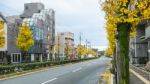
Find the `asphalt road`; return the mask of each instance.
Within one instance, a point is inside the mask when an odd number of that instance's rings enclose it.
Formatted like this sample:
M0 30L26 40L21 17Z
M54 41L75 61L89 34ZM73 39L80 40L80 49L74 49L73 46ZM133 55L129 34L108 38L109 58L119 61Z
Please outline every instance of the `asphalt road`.
M49 68L49 70L42 72L29 75L23 76L18 78L10 79L2 81L0 81L0 84L97 84L99 77L99 75L105 71L107 64L109 61L109 59L105 57L101 57L101 58L93 60L82 62L72 64L72 63L52 68Z

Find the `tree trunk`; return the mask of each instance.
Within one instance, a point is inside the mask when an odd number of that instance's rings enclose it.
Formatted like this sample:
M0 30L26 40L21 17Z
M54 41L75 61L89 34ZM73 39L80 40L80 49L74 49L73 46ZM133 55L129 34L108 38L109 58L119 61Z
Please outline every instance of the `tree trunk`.
M54 60L53 59L53 54L54 50L52 49L54 49L54 45L51 45L50 50L50 61Z
M23 62L26 63L28 62L27 53L28 52L22 51L21 50L22 58Z
M129 43L130 35L129 37L130 29L130 24L128 23L118 23L117 26L118 37L117 38L118 42L117 40L117 76L118 76L117 80L118 78L117 83L120 84L129 84L129 55L128 57L129 49Z
M114 61L113 66L115 79L116 84L117 84L117 69L116 56L116 48L114 49L113 58L113 63Z

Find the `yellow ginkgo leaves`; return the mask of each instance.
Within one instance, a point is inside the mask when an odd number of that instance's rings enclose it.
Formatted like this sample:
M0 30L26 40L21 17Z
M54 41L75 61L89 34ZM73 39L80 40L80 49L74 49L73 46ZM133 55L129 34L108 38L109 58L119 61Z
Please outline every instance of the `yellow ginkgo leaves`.
M113 54L115 46L115 36L117 28L116 27L117 23L123 22L121 23L127 23L131 24L131 28L130 35L133 36L136 34L136 29L135 29L136 27L139 23L140 22L146 19L150 19L150 7L149 3L150 5L150 0L141 0L137 1L133 0L107 0L102 4L102 8L106 15L106 24L107 38L109 42L109 46L106 53L109 54Z
M0 48L4 47L5 43L5 39L4 34L5 34L4 27L4 21L0 20Z
M32 32L26 22L24 25L19 28L20 30L19 29L19 34L16 40L16 44L22 51L26 51L26 52L33 46L34 42L33 36Z
M98 55L97 52L96 52L91 49L86 48L85 46L79 45L78 44L77 52L81 54L79 55L87 55L92 54L90 55L97 56Z

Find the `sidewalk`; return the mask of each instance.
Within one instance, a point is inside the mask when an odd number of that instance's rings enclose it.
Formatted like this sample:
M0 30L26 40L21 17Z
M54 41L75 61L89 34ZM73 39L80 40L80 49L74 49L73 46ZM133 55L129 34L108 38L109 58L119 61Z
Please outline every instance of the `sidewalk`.
M150 84L150 73L139 68L135 66L130 64L130 84Z
M130 84L146 84L144 82L139 79L139 78L134 75L135 74L130 73Z
M113 84L113 75L110 71L111 67L112 67L111 60L110 58L110 62L109 62L105 71L105 72L100 75L99 83L97 84Z
M129 84L150 84L150 80L148 80L141 75L140 76L139 72L135 72L134 70L130 69L130 81L131 83Z

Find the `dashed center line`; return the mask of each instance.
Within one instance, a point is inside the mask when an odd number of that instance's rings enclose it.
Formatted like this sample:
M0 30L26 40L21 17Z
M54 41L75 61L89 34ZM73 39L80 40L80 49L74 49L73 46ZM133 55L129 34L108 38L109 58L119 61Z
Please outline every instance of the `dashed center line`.
M81 67L79 68L78 68L72 71L72 72L76 72L82 69Z
M55 78L51 79L40 84L45 84L53 81L57 79L58 78Z

